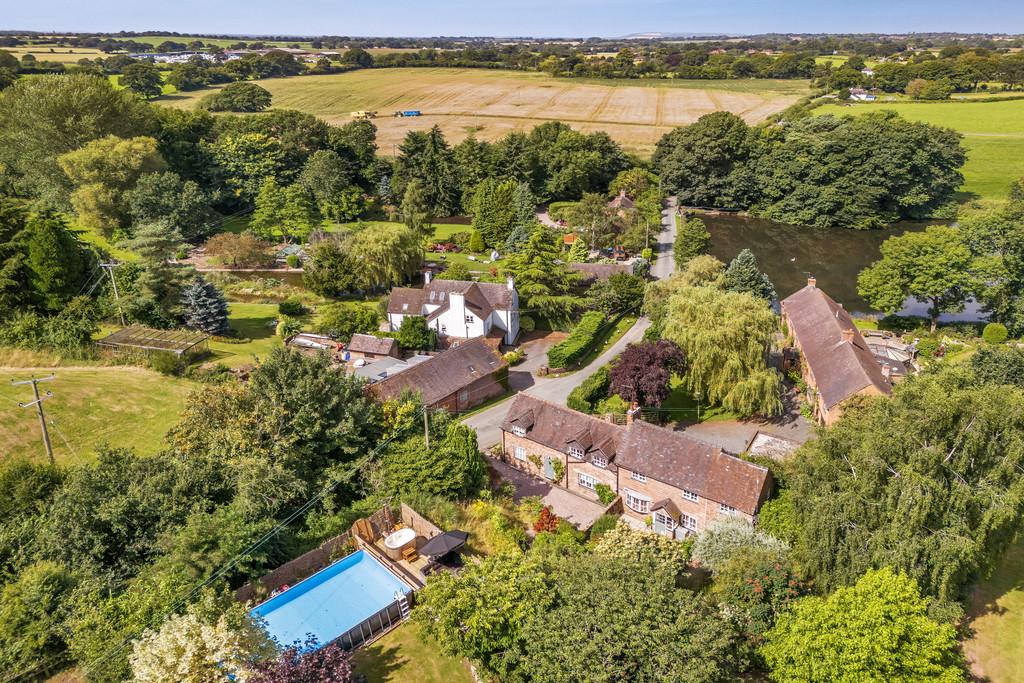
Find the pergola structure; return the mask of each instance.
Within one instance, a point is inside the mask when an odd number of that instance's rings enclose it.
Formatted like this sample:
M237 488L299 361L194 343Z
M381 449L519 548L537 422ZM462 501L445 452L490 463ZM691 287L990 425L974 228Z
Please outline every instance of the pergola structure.
M167 352L180 356L206 351L209 334L192 330L182 329L163 330L136 325L131 325L115 332L96 342L98 346L111 349L116 353L128 350L135 350L147 352Z

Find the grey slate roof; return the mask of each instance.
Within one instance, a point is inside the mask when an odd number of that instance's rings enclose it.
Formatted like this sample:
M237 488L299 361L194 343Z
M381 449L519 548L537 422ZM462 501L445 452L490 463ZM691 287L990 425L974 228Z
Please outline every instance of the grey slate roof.
M814 285L809 284L781 302L782 312L789 321L790 331L798 342L804 362L808 364L817 385L817 390L829 409L872 385L884 394L891 394L891 384L884 377L880 366L846 310ZM849 342L843 338L844 329L853 335Z
M399 398L403 392L408 391L420 394L425 405L431 406L464 388L481 378L490 375L507 365L502 356L485 342L483 338L472 339L405 370L371 385L370 390L383 400Z

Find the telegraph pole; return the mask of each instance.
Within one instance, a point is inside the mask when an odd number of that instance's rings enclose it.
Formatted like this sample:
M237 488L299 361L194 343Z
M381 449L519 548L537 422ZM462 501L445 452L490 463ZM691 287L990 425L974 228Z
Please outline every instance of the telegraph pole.
M109 275L113 288L118 309L120 321L123 328L126 324L119 298L119 293L113 271L114 268L119 266L119 263L112 262L110 263L101 263L99 264Z
M429 453L430 447L429 434L428 410L425 406L423 410L424 428L425 448L425 452Z
M44 443L51 466L55 463L52 448L45 419L42 403L53 395L51 391L46 391L45 395L41 396L38 387L39 382L51 381L55 379L54 374L47 377L39 378L32 377L30 380L17 381L11 380L13 386L32 384L34 395L34 401L25 403L19 403L19 407L27 407L36 406L38 416L40 423Z

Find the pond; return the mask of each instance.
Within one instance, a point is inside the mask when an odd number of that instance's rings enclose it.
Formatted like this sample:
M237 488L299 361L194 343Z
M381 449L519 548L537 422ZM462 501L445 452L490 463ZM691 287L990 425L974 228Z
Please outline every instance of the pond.
M887 238L925 229L931 222L900 222L884 230L827 229L788 225L762 219L734 215L702 216L711 234L711 253L728 264L744 247L752 250L760 266L773 282L780 298L784 298L806 285L808 274L813 275L822 290L853 313L877 314L857 292L857 277L859 272L880 258L880 246ZM941 316L944 321L974 321L982 318L977 306L970 303L963 313ZM910 298L900 314L927 315L927 305Z

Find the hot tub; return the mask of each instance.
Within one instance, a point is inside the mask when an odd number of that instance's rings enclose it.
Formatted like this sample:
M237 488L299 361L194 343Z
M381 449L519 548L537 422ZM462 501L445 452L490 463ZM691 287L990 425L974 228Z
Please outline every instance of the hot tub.
M416 532L411 528L402 528L392 533L384 539L385 553L393 560L397 560L401 558L404 550L409 547L415 547L416 543Z

